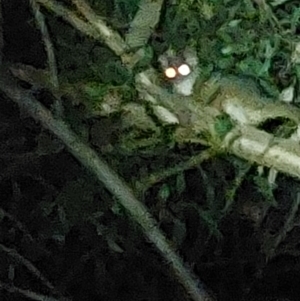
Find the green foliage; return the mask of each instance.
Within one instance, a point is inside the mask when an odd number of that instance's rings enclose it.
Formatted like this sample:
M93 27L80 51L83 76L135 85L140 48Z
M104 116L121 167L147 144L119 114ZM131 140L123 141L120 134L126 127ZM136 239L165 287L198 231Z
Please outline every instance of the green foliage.
M84 87L84 92L90 100L92 100L96 101L100 99L106 94L108 90L108 86L97 82L88 82Z
M86 0L97 15L107 17L111 16L112 13L114 9L114 5L113 1L108 1L90 0Z
M58 23L57 19L51 19L50 24L55 30L55 44L60 80L63 83L74 83L91 81L104 83L105 84L120 85L133 80L132 75L122 64L120 60L111 50L97 42L97 44L87 37L82 35L70 27L63 23Z
M233 125L229 116L225 114L222 115L217 117L214 127L216 132L221 139L225 137L228 132L233 128Z
M275 198L274 197L273 191L274 187L268 183L268 179L265 177L258 175L253 177L253 180L259 191L263 196L265 201L270 204L272 205L276 205L277 203Z
M96 74L97 74L101 82L108 84L108 83L116 85L120 85L125 83L126 82L130 81L131 77L130 74L126 68L122 65L120 61L108 61L101 69L100 66L95 65L91 66L91 70Z
M300 25L300 8L294 6L292 9L292 13L290 18L290 22L291 32L292 32L296 33L297 27L298 26Z
M225 198L226 202L224 207L222 211L225 213L230 209L234 202L235 201L237 192L240 187L242 183L245 179L251 167L251 164L234 156L229 156L228 159L233 165L235 169L235 177L233 181L226 190L225 194Z
M263 67L263 63L253 57L250 56L248 57L236 65L237 66L237 70L244 74L248 75L257 76L261 71Z
M291 51L297 41L296 32L300 17L299 8L293 3L284 3L280 8L276 10L269 6L255 6L251 0L236 1L181 0L174 5L167 5L161 17L157 32L153 33L160 35L160 42L152 40L151 45L144 45L147 54L144 60L133 72L137 72L153 63L153 58L156 54L151 51L161 52L171 46L176 50L182 49L187 45L192 45L197 48L202 76L207 77L215 69L220 69L225 73L252 76L268 95L276 97L279 92L277 85L287 86L296 76L299 80L299 75L296 70L297 66L291 65ZM98 42L96 44L67 25L59 23L54 19L50 19L50 25L55 35L55 46L59 70L61 79L72 83L92 81L110 85L122 85L133 81L134 76L128 72L117 57L105 46ZM89 0L90 5L100 15L104 15L104 20L113 25L117 20L124 29L134 17L139 8L140 0L126 1L128 0L102 1ZM288 79L279 76L289 65Z
M182 28L183 26L182 22L183 23L180 19L176 21L176 11L172 11L172 9L170 9L170 10L166 12L165 21L163 25L163 33L162 33L165 46L166 49L168 45L172 45L178 49L186 44L186 34ZM172 24L173 26L170 25Z
M163 201L166 202L170 196L171 192L169 185L165 184L163 184L160 188L158 194L158 198Z
M200 212L200 216L203 221L207 227L209 231L210 235L211 235L219 239L222 238L222 234L219 229L218 226L218 222L220 221L220 217L218 213L217 212L213 212L209 210L205 210L207 211L198 211Z
M176 192L179 196L180 195L186 190L186 185L185 176L183 172L179 173L176 177L176 185L175 183Z
M143 53L144 55L142 59L135 65L134 69L134 73L138 73L142 71L143 70L148 68L152 61L154 56L154 52L152 47L149 45L147 45L143 47Z
M299 9L294 3L286 3L282 5L282 9L276 10L269 6L255 6L251 0L237 1L229 1L181 0L175 5L168 7L165 15L162 19L162 25L163 45L173 45L175 49L181 49L188 45L196 45L198 53L202 74L209 74L213 68L220 69L225 73L232 73L250 76L260 85L264 92L273 97L278 97L280 85L285 87L291 83L294 76L300 79L296 71L297 66L291 64L291 52L297 40L295 33L300 17ZM286 68L289 78L281 76ZM284 62L280 67L273 68L280 64L279 59ZM156 49L162 49L155 45Z
M141 0L129 0L131 1L125 0L114 0L114 9L115 17L120 17L127 21L125 22L130 22L134 17L139 7L139 4Z
M129 85L115 86L97 82L87 82L83 87L83 92L87 100L91 102L95 107L102 102L103 98L104 97L109 95L110 93L113 98L113 95L121 99L125 102L130 102L133 98L132 89Z

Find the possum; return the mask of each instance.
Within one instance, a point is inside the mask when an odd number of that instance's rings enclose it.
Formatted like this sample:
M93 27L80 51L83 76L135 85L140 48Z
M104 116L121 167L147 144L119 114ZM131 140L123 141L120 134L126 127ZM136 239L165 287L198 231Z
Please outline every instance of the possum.
M190 48L186 48L182 53L177 54L172 50L170 49L160 56L158 60L160 64L166 80L170 82L173 86L174 92L184 96L189 96L193 94L194 85L198 76L198 59L196 51Z

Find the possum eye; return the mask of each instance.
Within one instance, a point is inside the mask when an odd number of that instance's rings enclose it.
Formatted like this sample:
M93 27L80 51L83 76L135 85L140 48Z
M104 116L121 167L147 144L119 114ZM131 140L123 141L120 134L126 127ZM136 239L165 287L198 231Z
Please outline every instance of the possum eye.
M177 77L186 76L190 74L191 73L191 69L186 63L182 64L178 67L177 68L173 67L169 67L165 69L164 73L167 78L170 79L174 79Z
M189 65L185 63L182 64L178 66L180 67L169 67L164 70L164 73L167 78L171 80L171 79L175 79L177 77L184 77L190 74L191 73L191 69Z
M175 68L171 67L167 67L169 68L166 68L164 72L165 76L169 79L174 79L177 75L177 70L176 72Z
M186 76L190 74L191 72L191 71L190 67L186 64L183 64L179 66L178 69L177 68L179 74L183 76Z

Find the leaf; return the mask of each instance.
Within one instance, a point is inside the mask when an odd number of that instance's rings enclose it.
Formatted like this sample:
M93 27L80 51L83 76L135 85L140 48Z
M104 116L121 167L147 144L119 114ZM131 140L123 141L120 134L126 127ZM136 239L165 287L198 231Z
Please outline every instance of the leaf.
M221 139L225 137L228 132L233 128L233 125L228 115L224 114L222 115L217 117L214 127L216 132Z
M180 195L185 191L186 187L185 175L182 171L181 173L177 175L176 180L176 190L179 195Z
M167 200L170 196L170 194L171 194L169 185L165 184L163 184L160 188L160 189L158 193L158 197L160 200L167 201Z

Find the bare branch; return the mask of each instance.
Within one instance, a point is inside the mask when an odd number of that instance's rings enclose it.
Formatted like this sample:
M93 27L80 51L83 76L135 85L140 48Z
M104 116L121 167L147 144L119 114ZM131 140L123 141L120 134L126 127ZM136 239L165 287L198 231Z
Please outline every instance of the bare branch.
M68 22L75 28L87 35L96 39L100 39L100 35L92 26L85 22L80 19L76 14L55 1L45 0L36 0L36 2L42 5L49 10L55 13L56 15L61 17Z
M128 47L125 42L122 38L118 33L107 26L101 17L101 16L96 15L89 5L83 0L72 0L74 4L75 4L77 8L83 15L99 33L101 37L102 40L106 43L108 47L112 50L118 55L120 56L128 50Z

